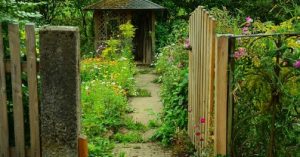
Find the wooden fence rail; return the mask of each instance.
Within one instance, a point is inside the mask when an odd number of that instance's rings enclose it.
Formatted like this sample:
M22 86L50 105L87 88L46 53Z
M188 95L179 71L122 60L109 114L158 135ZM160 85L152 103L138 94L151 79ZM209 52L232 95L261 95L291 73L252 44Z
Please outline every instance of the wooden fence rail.
M189 55L189 119L188 130L189 134L200 155L202 153L210 147L214 150L214 154L226 155L226 147L227 137L226 133L227 117L227 80L228 46L228 42L226 37L217 37L216 30L216 21L204 8L200 6L190 15L190 24L189 26L190 38L192 49Z

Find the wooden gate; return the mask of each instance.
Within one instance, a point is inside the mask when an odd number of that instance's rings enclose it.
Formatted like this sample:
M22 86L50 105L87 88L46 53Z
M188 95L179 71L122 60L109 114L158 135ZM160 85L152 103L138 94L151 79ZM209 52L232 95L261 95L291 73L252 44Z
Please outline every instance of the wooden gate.
M217 37L216 30L216 20L202 7L198 7L190 16L189 34L192 48L189 55L189 114L188 118L189 120L188 129L189 135L197 149L199 154L206 154L210 151L217 156L217 154L226 155L227 129L227 82L228 52L228 37Z
M0 139L1 143L0 147L1 157L18 156L18 157L27 156L37 157L40 153L39 126L39 118L37 84L37 75L35 37L34 24L29 24L25 26L26 42L26 46L27 62L21 62L20 60L21 56L20 52L21 48L20 45L19 24L9 24L8 29L10 56L11 56L10 60L4 60L4 48L3 43L2 28L0 24L0 28L0 99ZM24 116L23 106L22 85L22 73L26 73L28 78L29 108L30 139L30 149L25 149ZM13 107L14 139L15 147L9 147L9 137L11 133L9 128L8 119L6 88L6 72L11 74L12 93Z

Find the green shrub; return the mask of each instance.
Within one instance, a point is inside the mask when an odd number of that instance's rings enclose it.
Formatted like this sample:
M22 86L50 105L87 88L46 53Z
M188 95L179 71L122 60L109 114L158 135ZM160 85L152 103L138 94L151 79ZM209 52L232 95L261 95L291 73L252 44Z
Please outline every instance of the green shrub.
M161 94L162 100L164 107L162 117L162 124L156 133L153 138L161 140L164 145L168 145L171 144L174 135L177 128L183 129L187 128L187 121L188 110L187 112L188 104L188 52L183 48L182 44L174 44L162 48L158 60L156 64L156 71L161 75L160 80L162 84L161 87Z

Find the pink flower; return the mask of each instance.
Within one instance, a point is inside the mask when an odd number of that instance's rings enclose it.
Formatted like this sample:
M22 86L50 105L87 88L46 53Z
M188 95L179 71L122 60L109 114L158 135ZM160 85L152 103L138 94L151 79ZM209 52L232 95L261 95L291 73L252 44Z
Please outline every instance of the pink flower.
M246 49L242 47L238 48L238 50L234 53L234 57L237 59L239 59L246 55L247 53L246 54Z
M246 18L246 22L248 23L252 23L253 21L253 19L249 16L247 17Z
M186 39L184 44L184 48L188 50L191 50L192 46L191 48L190 40L188 39Z
M300 60L297 60L293 65L295 68L300 69Z
M242 32L243 30L242 34L246 34L244 35L250 34L249 29L249 27L246 27L246 26L242 28Z
M203 118L200 118L200 121L203 125L206 121L206 120L203 116Z

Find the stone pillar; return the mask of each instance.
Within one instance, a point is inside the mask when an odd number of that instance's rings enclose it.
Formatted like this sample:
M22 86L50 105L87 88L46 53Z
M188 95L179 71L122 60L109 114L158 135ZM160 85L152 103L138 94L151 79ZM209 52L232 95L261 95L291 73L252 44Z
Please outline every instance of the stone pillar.
M41 105L40 109L41 135L40 134L41 142L41 147L42 157L78 157L78 139L80 128L80 97L79 54L80 43L79 42L79 29L75 27L69 27L47 26L40 29L40 64L41 86Z

